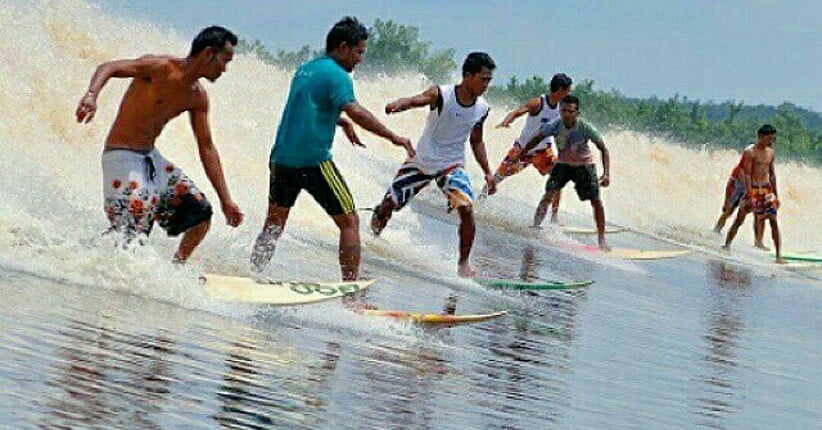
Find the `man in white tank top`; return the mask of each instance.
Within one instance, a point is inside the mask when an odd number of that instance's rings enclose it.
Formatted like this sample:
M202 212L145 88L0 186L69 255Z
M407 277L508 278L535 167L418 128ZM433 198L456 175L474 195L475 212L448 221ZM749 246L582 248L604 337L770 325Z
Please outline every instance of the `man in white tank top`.
M455 86L432 86L418 95L393 101L385 107L386 114L398 113L413 108L429 106L430 111L423 133L416 147L416 156L407 160L400 168L379 205L375 207L371 222L372 233L379 235L391 217L393 211L399 211L423 188L434 180L447 198L449 210L456 209L460 215L458 276L471 277L476 274L468 262L475 234L475 222L473 212L473 194L469 178L464 169L465 159L465 142L469 137L474 157L483 170L489 193L495 193L495 183L488 164L485 144L483 140L483 125L490 108L481 95L488 89L496 65L486 53L475 52L468 55L463 65L463 78L460 84Z
M556 157L551 147L553 137L547 137L528 153L519 158L519 162L514 163L513 159L520 155L523 147L539 130L541 125L559 117L559 105L561 100L572 91L572 79L564 73L558 73L553 76L549 85L550 93L529 99L524 104L507 114L503 120L496 128L508 128L512 122L524 114L528 113L526 120L520 135L514 142L513 146L507 153L494 174L495 182L498 184L507 177L515 175L530 165L534 166L542 176L549 174L556 161ZM560 197L558 192L552 203L552 222L556 222ZM483 188L478 197L478 201L487 197L487 189Z

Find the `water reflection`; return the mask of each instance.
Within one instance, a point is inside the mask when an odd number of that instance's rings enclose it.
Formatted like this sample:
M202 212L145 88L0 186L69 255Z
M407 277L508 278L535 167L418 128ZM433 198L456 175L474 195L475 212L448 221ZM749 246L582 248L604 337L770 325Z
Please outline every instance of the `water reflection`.
M58 389L47 401L48 415L42 417L40 427L117 427L126 424L139 428L162 428L151 418L161 411L172 382L176 380L172 364L176 342L168 337L151 335L134 335L74 320L68 320L66 327L58 332L66 339L65 345L57 350L56 357L45 384Z
M322 347L315 350L309 346L310 339L304 338L305 346L298 350L283 344L283 339L267 339L265 334L245 328L236 327L232 330L221 333L219 343L225 342L225 355L223 363L226 370L219 375L219 387L216 394L220 406L219 411L212 417L222 428L247 429L277 428L297 425L311 427L321 426L322 414L329 402L330 382L339 362L342 348L338 342L324 342ZM314 359L309 355L314 351L319 352L319 359Z
M490 324L484 327L484 337L477 349L489 351L489 356L475 362L476 372L483 377L476 378L476 393L485 393L496 401L483 403L487 410L481 413L482 421L478 428L507 428L511 429L543 427L546 422L556 423L561 422L570 405L568 379L573 370L571 351L580 304L585 300L585 292L543 291L516 293L526 297L529 304L508 319L509 325L499 324ZM538 248L528 245L523 247L520 269L518 275L519 279L529 281L539 280L544 272L543 263L538 254ZM500 395L506 400L500 401Z
M529 245L523 247L523 252L519 274L519 279L526 281L534 281L538 279L537 270L539 261L536 255L536 247Z
M362 385L352 390L350 394L367 407L353 409L344 415L351 415L352 421L337 426L348 426L355 422L389 422L400 428L432 428L436 426L434 420L443 406L435 399L442 396L449 387L442 383L452 377L451 364L437 347L423 343L399 347L384 345L367 345L365 351L359 351L368 358L357 365L356 371L363 374L355 378L361 380Z
M260 367L254 357L258 350L257 345L247 340L236 340L231 342L229 349L224 361L227 371L221 375L219 388L217 396L221 404L220 411L213 417L222 428L236 428L259 429L268 428L275 423L270 414L274 412L264 406L272 401L265 394L267 388L262 379Z
M773 420L785 421L789 427L812 428L818 414L804 393L815 393L812 380L796 389L796 381L812 372L813 355L819 350L810 330L795 330L798 323L807 328L816 320L788 321L798 337L785 340L752 333L751 303L767 293L770 300L757 302L757 311L777 313L797 304L795 294L769 294L747 270L713 262L702 275L705 290L692 295L705 304L685 303L688 309L704 309L697 323L682 329L696 331L700 337L681 336L670 354L648 354L635 370L649 370L629 382L602 383L632 359L634 350L658 347L656 336L626 337L627 348L612 348L602 339L602 324L580 325L582 313L597 315L599 302L586 303L587 295L598 290L567 292L546 291L530 297L511 292L447 296L433 305L458 314L492 306L496 297L514 310L509 317L454 328L414 329L376 319L338 326L329 323L301 324L306 315L260 309L271 318L226 318L205 312L169 308L163 303L94 290L89 291L25 281L25 288L3 289L5 300L0 301L1 349L0 395L14 427L73 428L181 428L204 427L243 428L551 428L608 428L607 422L639 424L658 419L659 426L688 419L688 425L715 428L752 427L769 413L758 406L773 405ZM550 279L552 257L540 249L518 248L522 261L507 256L509 275ZM656 370L668 370L670 362L695 356L698 367L689 382L673 371L663 384L654 379ZM788 352L787 360L774 363L784 370L763 387L744 384L759 377L760 359L767 366L786 349L807 345ZM622 294L611 294L606 310L633 303ZM781 350L778 356L762 355L759 349ZM674 310L671 321L690 321L691 314L678 318ZM602 400L603 393L619 395L619 400ZM580 336L598 341L580 345ZM684 407L680 396L690 392ZM579 357L577 350L595 353Z
M703 384L701 394L695 399L697 403L694 413L699 417L698 422L701 426L719 429L726 429L726 420L741 409L743 398L743 389L740 379L740 358L736 351L746 328L742 314L751 291L752 279L750 271L721 261L710 261L707 266L708 284L707 297L709 301L703 338L706 343L703 359L704 371L697 379Z
M313 428L329 426L324 421L325 413L331 403L334 377L341 358L343 349L341 344L335 341L331 341L324 344L324 350L320 355L319 361L305 366L308 373L305 379L308 383L303 394L304 409L312 413L305 414L300 421L301 424L309 425Z

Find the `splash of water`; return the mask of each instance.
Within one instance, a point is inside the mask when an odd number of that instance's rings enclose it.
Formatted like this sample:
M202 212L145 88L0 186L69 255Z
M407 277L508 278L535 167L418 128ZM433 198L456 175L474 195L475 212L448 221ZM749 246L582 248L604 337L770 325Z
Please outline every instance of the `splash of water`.
M167 263L177 243L156 233L145 249L115 254L107 240L99 235L107 225L102 209L100 151L128 81L112 79L100 96L98 115L90 125L78 125L72 113L96 65L109 59L137 57L146 53L184 55L190 38L135 19L103 15L98 8L79 0L33 1L26 5L0 0L0 22L13 42L0 45L0 54L10 61L0 62L0 102L6 115L0 118L0 200L0 265L75 281L135 288L134 278L150 280L143 286L149 294L191 298L189 293L167 287L203 269L246 272L250 248L263 221L267 201L268 154L287 95L291 73L268 66L250 55L239 55L218 83L205 83L211 102L210 122L233 196L247 214L246 224L235 231L223 225L222 214L217 214L212 232L196 255L193 267L177 270ZM615 132L604 135L612 154L612 186L603 192L608 218L621 224L702 244L720 243L709 232L722 204L725 180L739 155L732 151L695 151L665 140L631 132ZM310 244L319 242L334 250L337 240L337 229L310 197L303 196L297 202L284 237L285 244L278 252L276 269L283 277L337 277L337 253L327 251L318 256ZM822 231L816 224L822 203L813 192L822 181L821 169L790 163L777 164L782 202L780 218L786 250L818 249L822 243ZM338 135L334 157L361 207L376 204L404 156L400 149L360 131L369 149L354 148ZM415 140L422 131L426 112L420 109L388 118L381 114L385 102L421 91L427 84L420 75L394 78L354 79L358 98L393 129ZM414 246L414 235L425 234L426 218L405 210L392 220L390 248L384 245L373 248L427 270L452 272L451 250L432 260L430 250ZM545 180L529 170L504 182L499 193L504 198L490 199L491 214L482 219L493 227L528 223L532 215L521 210L537 203ZM171 123L156 142L161 151L180 166L217 201L201 167L187 119L183 115ZM493 169L519 132L519 122L509 129L492 129L505 113L502 107L494 107L485 136ZM570 216L588 217L589 205L578 202L569 191L562 208ZM480 169L470 160L468 169L475 181L481 181ZM744 228L737 246L747 246ZM517 211L501 201L519 202ZM441 204L441 197L431 194L428 200ZM313 40L323 35L306 35Z

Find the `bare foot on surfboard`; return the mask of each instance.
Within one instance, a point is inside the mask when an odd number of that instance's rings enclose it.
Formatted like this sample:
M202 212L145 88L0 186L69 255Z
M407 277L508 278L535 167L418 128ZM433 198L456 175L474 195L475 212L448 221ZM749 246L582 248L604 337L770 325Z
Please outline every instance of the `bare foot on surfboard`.
M769 248L760 242L753 244L754 247L764 251L770 251L770 248Z
M477 275L476 274L475 270L471 267L469 263L465 262L467 263L462 263L458 264L458 275L463 278L472 278Z
M375 310L379 308L376 305L372 303L364 301L362 297L356 297L356 295L349 296L343 297L342 302L345 307L354 312L361 312L365 310Z

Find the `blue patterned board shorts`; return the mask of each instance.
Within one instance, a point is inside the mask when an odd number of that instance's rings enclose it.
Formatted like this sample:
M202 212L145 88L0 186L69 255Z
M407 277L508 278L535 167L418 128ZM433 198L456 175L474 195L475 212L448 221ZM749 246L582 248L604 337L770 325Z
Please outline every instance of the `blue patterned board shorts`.
M726 194L728 206L723 208L723 210L729 210L737 207L742 203L746 194L746 189L744 183L741 179L730 177L726 185Z
M146 152L123 149L106 149L102 155L104 209L110 222L110 231L116 231L122 234L129 240L141 235L149 236L155 221L171 236L175 236L211 218L213 211L206 197L182 171L163 157L156 149Z
M423 172L412 160L403 164L385 194L391 197L396 206L394 210L397 211L404 207L416 195L433 180L448 199L448 210L466 206L472 206L475 197L471 188L469 176L460 165L452 166L444 170L431 174Z

